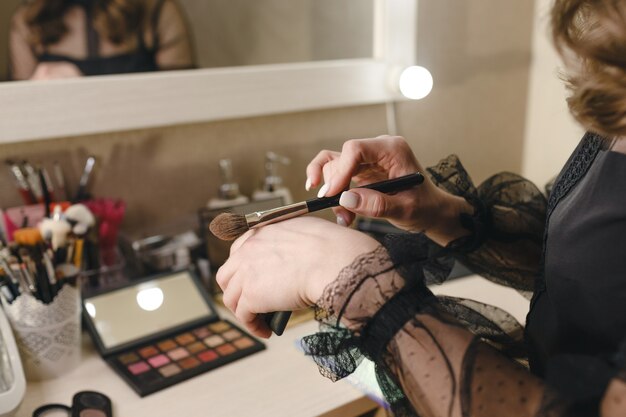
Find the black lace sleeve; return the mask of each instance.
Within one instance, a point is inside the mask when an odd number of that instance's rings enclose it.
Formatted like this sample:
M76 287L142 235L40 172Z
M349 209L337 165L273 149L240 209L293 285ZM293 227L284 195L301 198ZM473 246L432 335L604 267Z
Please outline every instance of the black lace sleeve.
M461 219L462 225L472 231L470 236L459 239L449 245L450 253L474 272L493 281L519 290L532 291L535 279L539 272L545 224L546 208L546 198L533 183L515 174L506 172L497 174L489 178L476 188L457 156L451 155L435 166L427 169L434 183L452 194L463 197L475 207L474 215L464 215Z
M343 269L338 278L326 288L316 307L316 317L320 322L322 331L303 340L304 351L313 357L323 375L335 380L342 378L353 372L365 356L375 363L378 382L396 416L449 416L486 417L503 415L515 417L529 416L552 417L579 416L596 416L598 412L590 414L573 398L552 389L541 379L531 374L525 366L521 326L507 313L494 307L468 300L434 296L426 286L430 276L439 274L448 267L446 254L422 235L390 236L386 243L373 252L360 256L349 266ZM607 363L607 375L619 383L626 370L623 352ZM623 414L626 405L626 388L622 391L618 388L604 402Z

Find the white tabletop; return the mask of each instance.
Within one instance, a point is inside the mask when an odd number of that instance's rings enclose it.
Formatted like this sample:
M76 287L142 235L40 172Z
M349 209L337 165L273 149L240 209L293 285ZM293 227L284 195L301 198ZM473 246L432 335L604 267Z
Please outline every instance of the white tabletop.
M53 402L69 404L74 393L84 390L100 391L110 397L113 403L115 417L165 416L210 417L265 416L269 417L290 416L345 416L356 415L375 408L375 404L345 380L334 383L321 376L312 360L297 350L296 341L303 336L314 333L318 327L316 322L309 321L286 330L281 337L274 336L266 341L267 349L195 377L143 398L139 397L99 356L90 342L88 334L84 334L83 360L78 368L57 379L40 382L28 382L26 396L16 415L20 417L31 416L34 409L43 404Z
M267 349L217 369L210 371L151 395L141 398L100 358L91 344L88 335L84 335L85 344L81 366L62 377L44 382L28 382L25 398L16 415L20 417L29 417L34 409L45 403L56 402L69 404L74 393L84 390L100 391L112 399L115 417L170 416L198 417L202 416L215 417L262 416L273 417L355 416L375 408L375 403L364 396L362 391L347 381L332 382L321 376L312 360L301 353L296 347L296 341L306 335L316 332L318 327L316 322L310 321L290 328L280 337L274 336L267 341ZM433 288L436 293L467 297L490 303L506 309L523 322L529 302L514 291L489 282L478 276L470 276ZM222 316L231 319L230 315L221 310Z

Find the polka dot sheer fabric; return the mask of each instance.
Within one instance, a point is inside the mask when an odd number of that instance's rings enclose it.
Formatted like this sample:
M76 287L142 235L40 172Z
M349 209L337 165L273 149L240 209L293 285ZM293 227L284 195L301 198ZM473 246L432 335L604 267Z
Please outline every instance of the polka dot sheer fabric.
M527 294L532 291L541 273L543 239L547 205L546 198L533 184L514 174L504 173L493 176L478 187L474 186L457 157L453 155L428 170L434 182L451 193L465 197L475 208L474 214L460 219L472 234L441 248L422 234L389 235L375 251L362 255L341 271L339 277L326 288L316 307L316 317L320 323L320 332L305 338L302 342L305 352L317 362L322 375L335 380L345 377L354 371L365 356L375 363L379 384L395 416L461 416L466 417L600 415L600 400L582 407L577 401L528 369L528 347L524 337L524 328L510 315L501 309L471 300L433 295L426 286L446 281L455 258L490 280L507 285ZM625 362L615 360L608 378L620 382L626 374ZM626 393L613 408L626 415ZM621 355L626 357L626 343Z

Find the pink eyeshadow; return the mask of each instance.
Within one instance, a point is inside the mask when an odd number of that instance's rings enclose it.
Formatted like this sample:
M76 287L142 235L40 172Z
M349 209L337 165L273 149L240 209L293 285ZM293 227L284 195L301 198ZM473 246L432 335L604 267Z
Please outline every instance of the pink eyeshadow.
M193 333L195 334L197 338L202 339L212 334L208 329L203 327L203 328L196 329Z
M156 356L149 359L148 361L152 367L157 368L162 366L170 362L169 358L162 354L157 356Z
M147 371L151 368L150 367L146 362L141 361L136 363L129 366L128 365L128 369L133 375L137 375Z
M181 347L178 348L168 352L168 356L173 360L176 361L185 357L189 356L189 354L187 350Z

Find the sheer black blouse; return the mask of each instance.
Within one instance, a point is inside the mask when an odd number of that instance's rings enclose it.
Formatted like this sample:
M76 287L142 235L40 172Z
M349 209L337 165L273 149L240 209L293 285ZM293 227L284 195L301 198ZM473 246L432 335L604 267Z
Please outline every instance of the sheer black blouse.
M626 207L626 155L612 152L606 139L587 133L560 174L548 201L534 184L512 173L497 174L476 188L456 156L451 156L428 170L434 183L452 193L466 198L475 207L475 214L462 217L462 222L473 234L441 248L420 234L389 235L382 247L353 261L325 291L315 310L323 331L302 341L306 352L315 358L323 374L335 380L352 373L364 355L376 363L378 381L396 415L447 416L593 416L626 415L626 391L614 384L626 381ZM505 311L470 300L434 296L426 286L447 279L454 257L487 279L533 294L525 330Z

